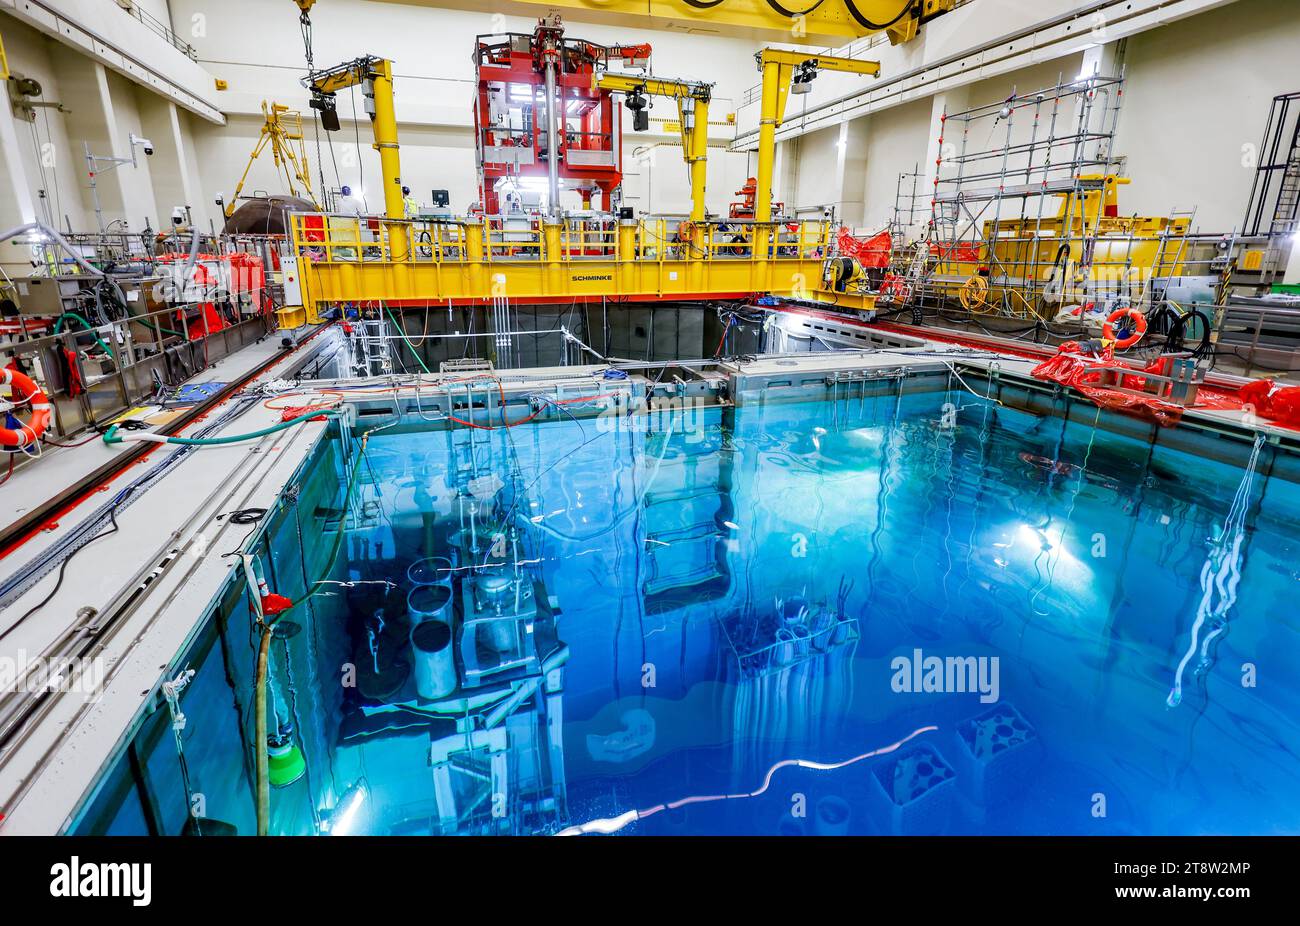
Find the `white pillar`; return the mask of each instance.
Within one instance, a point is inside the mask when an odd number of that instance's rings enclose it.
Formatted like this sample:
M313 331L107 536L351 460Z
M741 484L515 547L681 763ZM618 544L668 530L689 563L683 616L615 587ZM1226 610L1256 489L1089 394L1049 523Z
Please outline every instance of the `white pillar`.
M4 199L10 204L14 214L4 216L5 225L11 220L18 224L25 224L33 221L37 218L34 199L28 179L18 138L18 129L11 107L7 100L0 104L0 159L3 164Z
M141 88L135 93L143 133L155 143L155 154L147 164L161 229L168 226L173 207L188 206L195 222L206 229L208 211L203 201L187 123L179 109L172 101Z
M174 103L168 103L169 119L180 166L181 184L185 200L184 205L189 206L195 223L206 227L210 204L203 195L197 162L190 132L190 120Z
M865 220L867 155L870 118L864 117L841 123L839 135L836 144L838 149L837 168L840 178L838 200L840 221L851 228L861 226Z

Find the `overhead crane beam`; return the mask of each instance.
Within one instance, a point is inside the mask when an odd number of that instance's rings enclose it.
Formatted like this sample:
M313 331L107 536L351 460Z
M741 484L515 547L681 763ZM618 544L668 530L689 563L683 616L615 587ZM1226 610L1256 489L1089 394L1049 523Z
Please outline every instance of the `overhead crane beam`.
M684 158L690 178L692 207L690 217L693 223L703 222L706 217L705 197L707 166L708 117L713 85L707 83L609 73L593 74L593 88L628 94L643 94L674 99L677 103Z
M530 15L538 6L549 10L572 11L575 18L612 25L657 28L707 28L710 32L720 29L728 33L747 32L760 40L820 46L837 45L884 30L895 45L916 37L920 25L954 8L957 0L832 0L814 3L768 0L586 0L502 0L497 4L504 12ZM464 8L464 0L431 0L440 5Z

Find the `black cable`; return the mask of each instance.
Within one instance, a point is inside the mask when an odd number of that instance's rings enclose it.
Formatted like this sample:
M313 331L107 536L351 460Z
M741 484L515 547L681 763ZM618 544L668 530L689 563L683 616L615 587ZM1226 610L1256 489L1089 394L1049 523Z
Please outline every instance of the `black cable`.
M885 23L875 23L865 17L857 8L853 0L844 0L847 9L858 24L867 29L878 30L884 30L893 26L907 16L914 6L914 0L906 0L903 9L892 19Z
M230 523L243 526L248 525L258 525L267 512L266 508L251 507L217 515L217 521L228 518ZM244 549L248 541L257 532L258 527L254 526L241 540L234 550L222 553L223 558L240 555Z
M818 0L810 7L804 11L798 11L788 10L773 0L766 0L768 6L781 15L791 19L801 16L806 16L812 13L821 6L824 0Z
M1195 321L1199 323L1200 329L1200 342L1197 347L1191 349L1191 353L1198 358L1204 357L1211 350L1211 334L1212 325L1208 316L1199 310L1193 309L1175 320L1167 337L1167 342L1174 351L1182 350L1187 327L1189 321ZM1172 346L1177 343L1177 347Z
M254 524L260 521L267 511L267 508L251 507L249 508L239 509L222 515L218 515L217 521L227 517L230 523L234 524L243 525Z
M7 629L0 633L0 641L4 640L10 633L18 628L28 619L52 600L59 591L64 581L67 566L74 556L95 541L101 539L119 531L119 527L115 517L116 505L108 509L111 525L111 529L97 534L62 560L57 577L56 583L47 596L31 608Z

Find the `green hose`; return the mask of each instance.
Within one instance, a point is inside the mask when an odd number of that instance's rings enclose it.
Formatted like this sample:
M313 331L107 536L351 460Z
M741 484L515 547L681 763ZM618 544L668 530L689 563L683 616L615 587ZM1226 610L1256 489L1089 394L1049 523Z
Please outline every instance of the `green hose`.
M190 446L214 446L230 444L258 438L277 432L319 416L338 417L343 413L336 409L313 410L292 419L247 434L214 437L210 438L187 438L170 436L165 439L166 443ZM114 424L107 430L102 438L106 444L122 443L125 439L117 435L119 425Z
M117 360L115 353L111 349L95 332L95 328L83 317L77 313L69 312L64 312L59 318L56 324L54 332L56 335L60 331L66 318L71 318L77 321L88 331L94 335L96 344L102 348L113 360L115 364Z
M128 306L127 310L129 319L145 326L157 333L161 332L169 335L184 338L188 338L187 334L176 330L158 325L146 319L147 318L131 314Z
M390 307L385 306L385 310L405 343L425 373L430 374L432 373L419 354L412 345L403 328L399 321L394 317Z

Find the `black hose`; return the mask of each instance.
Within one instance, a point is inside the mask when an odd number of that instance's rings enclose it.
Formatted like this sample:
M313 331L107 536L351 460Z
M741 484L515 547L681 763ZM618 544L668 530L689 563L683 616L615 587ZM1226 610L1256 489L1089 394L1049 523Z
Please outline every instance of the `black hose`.
M809 15L822 5L825 0L818 0L810 7L804 11L795 11L787 9L773 0L766 0L769 7L781 15L791 19L801 16Z
M913 0L906 0L903 9L892 19L885 23L875 23L865 17L857 8L853 0L844 0L847 9L858 24L867 29L876 30L884 30L893 26L906 17L908 13L912 11L914 4Z
M1167 336L1166 345L1167 350L1178 351L1183 349L1184 338L1189 320L1196 320L1200 325L1200 343L1190 351L1195 356L1199 358L1204 356L1210 350L1211 330L1211 322L1207 315L1199 310L1193 309L1177 318L1173 323Z

